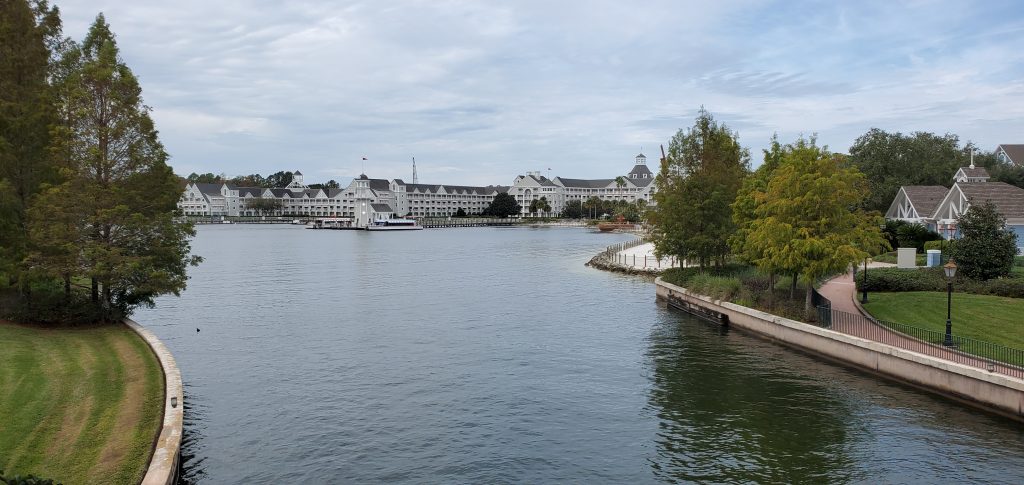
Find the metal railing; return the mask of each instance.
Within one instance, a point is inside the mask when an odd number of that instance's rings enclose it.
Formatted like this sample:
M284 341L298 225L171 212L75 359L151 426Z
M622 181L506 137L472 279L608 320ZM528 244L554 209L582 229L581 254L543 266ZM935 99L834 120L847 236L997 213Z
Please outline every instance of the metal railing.
M952 345L944 345L945 333L904 324L869 318L862 315L832 309L828 306L818 306L819 320L816 325L846 334L864 338L895 347L1010 376L1024 379L1024 350L1016 349L993 343L952 334Z
M812 289L812 305L818 309L817 316L817 323L822 326L826 326L831 324L831 301L818 292L817 289Z

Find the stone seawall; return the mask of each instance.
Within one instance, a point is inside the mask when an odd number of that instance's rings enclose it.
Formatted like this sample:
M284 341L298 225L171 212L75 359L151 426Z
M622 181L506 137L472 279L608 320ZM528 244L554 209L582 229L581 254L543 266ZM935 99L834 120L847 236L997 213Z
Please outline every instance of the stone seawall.
M718 321L727 322L729 326L752 332L784 345L813 353L833 361L853 366L882 376L954 398L975 406L1019 420L1024 422L1024 380L956 363L788 319L731 303L696 294L657 278L656 283L657 297L675 307L696 313L702 313L702 317L716 316Z
M127 318L124 323L143 338L157 357L163 371L165 388L162 427L154 445L154 449L149 465L141 483L145 485L171 485L176 483L181 448L183 421L183 391L181 375L173 356L164 344L150 330Z

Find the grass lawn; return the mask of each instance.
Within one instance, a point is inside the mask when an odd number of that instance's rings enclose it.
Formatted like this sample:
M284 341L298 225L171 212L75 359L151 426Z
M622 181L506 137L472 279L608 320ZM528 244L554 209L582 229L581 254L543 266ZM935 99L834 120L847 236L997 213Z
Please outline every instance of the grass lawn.
M138 483L148 465L152 445L162 421L163 380L158 361L144 341L123 324L84 328L40 328L0 322L0 467L8 476L33 474L70 485L92 483Z
M1008 298L995 296L954 293L952 297L952 334L990 342L1018 349L1024 349L1024 299ZM938 331L944 333L947 307L947 294L943 292L901 292L897 293L870 293L865 309L876 318Z

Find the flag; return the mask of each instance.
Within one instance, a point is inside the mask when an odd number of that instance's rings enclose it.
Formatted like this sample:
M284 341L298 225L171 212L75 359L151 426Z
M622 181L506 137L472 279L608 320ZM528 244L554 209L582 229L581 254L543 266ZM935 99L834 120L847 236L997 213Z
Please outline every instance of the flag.
M365 157L362 157L362 160L369 160Z

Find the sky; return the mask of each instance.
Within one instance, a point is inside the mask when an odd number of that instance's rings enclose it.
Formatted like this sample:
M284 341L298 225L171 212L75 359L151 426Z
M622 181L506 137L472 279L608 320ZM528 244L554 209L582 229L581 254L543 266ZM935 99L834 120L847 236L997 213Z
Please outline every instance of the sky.
M526 171L572 178L610 178L627 173L641 149L655 171L661 145L692 124L701 105L737 133L756 167L774 132L783 143L811 133L835 152L847 152L857 137L874 127L889 131L954 133L988 151L1003 143L1024 143L1024 3L1017 1L602 1L341 1L50 0L61 9L65 34L80 41L98 12L103 12L116 35L123 59L136 74L176 173L244 174L302 170L307 184L335 179L342 183L363 172L374 178L412 178L411 160L415 156L420 183L507 185Z

